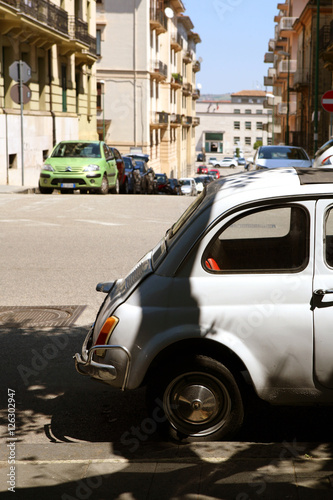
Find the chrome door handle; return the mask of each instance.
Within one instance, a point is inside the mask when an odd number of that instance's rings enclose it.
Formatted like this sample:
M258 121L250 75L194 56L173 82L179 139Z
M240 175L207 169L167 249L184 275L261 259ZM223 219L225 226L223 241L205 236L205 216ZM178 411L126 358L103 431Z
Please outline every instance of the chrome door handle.
M333 289L329 289L325 290L321 289L318 289L314 291L314 294L319 296L323 296L327 294L333 294Z

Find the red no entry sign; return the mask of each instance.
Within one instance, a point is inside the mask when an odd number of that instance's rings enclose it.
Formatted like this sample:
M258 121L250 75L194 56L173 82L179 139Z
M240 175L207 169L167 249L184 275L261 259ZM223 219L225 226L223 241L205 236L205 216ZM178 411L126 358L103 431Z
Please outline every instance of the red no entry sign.
M325 110L329 112L333 112L333 90L331 90L326 92L325 92L323 96L322 97L322 101L321 99L322 106Z

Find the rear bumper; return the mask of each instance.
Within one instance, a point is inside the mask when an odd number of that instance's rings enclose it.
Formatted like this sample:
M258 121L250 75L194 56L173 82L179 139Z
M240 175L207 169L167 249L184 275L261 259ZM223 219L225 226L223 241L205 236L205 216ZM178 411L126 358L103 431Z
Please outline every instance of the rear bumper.
M89 348L87 347L91 342L93 330L90 330L83 344L81 354L77 353L74 356L76 370L83 375L87 375L91 377L105 382L111 385L115 385L112 382L120 378L123 380L121 388L124 390L127 384L131 359L130 352L124 346L118 345L95 345ZM120 370L124 373L119 373L119 371L112 363L108 364L104 364L93 360L94 355L97 350L113 351L122 351L126 356L125 370Z

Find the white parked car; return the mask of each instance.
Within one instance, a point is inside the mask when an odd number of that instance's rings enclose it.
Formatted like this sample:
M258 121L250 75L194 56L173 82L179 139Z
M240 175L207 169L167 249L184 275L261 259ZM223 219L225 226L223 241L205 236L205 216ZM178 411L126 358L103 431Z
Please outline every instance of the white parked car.
M260 146L257 150L253 158L253 165L256 170L267 169L291 167L298 167L307 168L312 167L312 162L304 149L300 147L283 145L279 146L275 146Z
M124 279L98 285L97 289L107 294L94 323L83 344L82 353L75 356L77 370L118 389L129 390L146 385L149 410L155 426L179 440L206 440L229 439L242 425L245 409L244 400L254 393L263 400L274 405L313 405L333 403L332 333L333 315L333 172L326 169L297 169L291 168L243 173L219 179L207 186L154 249L145 256Z
M208 163L208 165L211 165L215 167L220 167L220 160L219 160L215 157L210 157Z
M197 195L197 191L196 184L194 178L183 178L179 179L179 182L181 189L183 195L195 196Z
M326 167L332 167L333 165L333 139L332 139L327 142L320 148L317 151L314 157L313 163L313 167L315 168Z
M220 167L229 167L233 168L238 165L237 159L232 157L226 157L221 160L220 163Z
M203 191L204 187L204 185L202 177L195 177L194 180L196 184L196 189L198 194L199 194Z

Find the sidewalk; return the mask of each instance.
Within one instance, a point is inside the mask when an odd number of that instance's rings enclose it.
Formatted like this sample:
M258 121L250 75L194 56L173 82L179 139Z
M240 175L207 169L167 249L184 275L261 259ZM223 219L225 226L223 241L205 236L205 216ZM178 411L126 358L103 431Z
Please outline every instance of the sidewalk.
M15 468L12 472L16 498L27 500L72 500L76 499L115 500L248 500L256 499L275 500L287 499L298 500L321 500L333 498L333 473L331 445L323 443L281 443L275 444L223 442L205 443L180 446L169 443L141 443L137 449L131 451L131 446L118 452L111 443L77 443L21 444L17 442L15 446ZM11 452L3 444L0 463L1 471L8 473L9 466L5 457ZM10 497L4 480L0 489L0 499Z
M13 194L17 193L28 194L33 194L37 192L38 188L34 186L20 186L4 185L0 185L0 194Z

